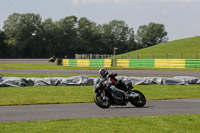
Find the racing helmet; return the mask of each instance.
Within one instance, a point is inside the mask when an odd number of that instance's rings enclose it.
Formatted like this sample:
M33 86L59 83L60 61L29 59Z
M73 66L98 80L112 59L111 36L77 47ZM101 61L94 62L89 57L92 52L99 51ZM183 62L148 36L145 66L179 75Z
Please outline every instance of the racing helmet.
M108 73L108 70L106 68L103 68L99 69L99 72L100 76L104 78Z

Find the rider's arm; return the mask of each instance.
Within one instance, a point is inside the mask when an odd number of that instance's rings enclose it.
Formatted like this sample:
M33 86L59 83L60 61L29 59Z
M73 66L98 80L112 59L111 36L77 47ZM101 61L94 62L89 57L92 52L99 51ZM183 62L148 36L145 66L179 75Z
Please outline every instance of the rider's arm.
M117 76L117 73L111 73L110 72L109 77L114 78Z
M117 76L117 73L113 73L112 76L115 77Z
M107 80L108 78L109 77L102 78L101 76L99 84L100 83L101 84Z

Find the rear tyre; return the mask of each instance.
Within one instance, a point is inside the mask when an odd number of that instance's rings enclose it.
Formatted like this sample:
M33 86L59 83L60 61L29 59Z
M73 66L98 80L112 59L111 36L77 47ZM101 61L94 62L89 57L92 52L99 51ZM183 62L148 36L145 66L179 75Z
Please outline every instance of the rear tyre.
M145 97L141 92L137 90L133 90L132 92L136 93L140 96L136 97L130 97L129 99L131 104L137 107L143 107L146 103L146 98Z
M94 101L96 104L98 106L105 109L105 108L109 108L111 105L111 101L110 101L109 97L106 96L106 98L104 101L103 98L100 93L95 93L94 100Z

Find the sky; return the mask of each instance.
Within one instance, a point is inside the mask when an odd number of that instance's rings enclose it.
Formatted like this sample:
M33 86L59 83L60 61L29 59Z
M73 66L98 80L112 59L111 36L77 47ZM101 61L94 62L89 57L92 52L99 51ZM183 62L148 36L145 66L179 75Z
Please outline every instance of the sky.
M3 30L3 25L4 21L8 19L8 16L14 13L31 13L40 14L43 20L51 17L55 22L65 17L73 15L79 18L84 17L98 24L103 24L108 23L113 20L122 20L126 22L130 28L133 28L136 34L138 27L142 25L147 25L151 22L159 23L164 24L165 28L168 33L169 41L175 40L197 36L200 36L200 0L0 0L0 30Z

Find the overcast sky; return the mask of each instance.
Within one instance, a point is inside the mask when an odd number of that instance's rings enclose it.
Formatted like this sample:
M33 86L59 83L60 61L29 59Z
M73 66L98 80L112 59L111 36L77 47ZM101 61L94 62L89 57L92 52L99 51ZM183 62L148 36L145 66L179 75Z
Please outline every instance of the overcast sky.
M98 24L102 24L107 23L114 19L119 20L124 20L128 25L130 27L134 28L136 34L138 27L142 25L146 25L151 22L159 23L164 24L170 41L185 38L196 36L200 36L200 0L0 0L0 29L3 30L3 23L8 17L10 15L14 13L31 13L40 14L43 19L51 18L55 21L68 16L74 15L78 18L85 17L92 21L96 22Z

